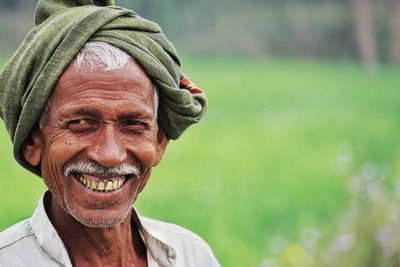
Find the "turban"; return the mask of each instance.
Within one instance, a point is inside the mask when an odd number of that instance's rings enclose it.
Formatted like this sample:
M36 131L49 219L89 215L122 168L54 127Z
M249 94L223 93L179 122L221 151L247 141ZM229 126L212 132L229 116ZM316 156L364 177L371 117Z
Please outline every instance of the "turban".
M180 69L180 62L175 48L167 39L157 24L142 18L131 10L115 6L113 0L40 0L37 5L35 17L35 26L29 33L21 45L6 65L0 75L0 114L11 137L13 144L14 157L24 167L40 175L40 170L32 166L26 161L21 153L21 147L34 128L60 76L87 41L101 41L115 46L125 51L136 60L158 88L160 99L158 114L158 120L169 139L177 139L190 125L199 121L206 110L207 102L204 92L193 85Z

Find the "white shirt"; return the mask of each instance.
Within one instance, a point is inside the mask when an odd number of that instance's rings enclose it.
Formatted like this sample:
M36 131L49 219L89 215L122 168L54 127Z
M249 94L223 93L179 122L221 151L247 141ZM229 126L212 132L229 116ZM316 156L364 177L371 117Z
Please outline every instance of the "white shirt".
M0 266L15 267L35 266L39 267L56 266L72 267L68 254L61 239L49 219L44 208L45 193L38 202L38 205L32 217L16 224L0 233ZM147 249L147 258L149 267L161 266L188 267L209 267L220 266L207 243L193 233L176 225L166 223L139 216L133 208L133 216L137 216L139 223L139 230Z

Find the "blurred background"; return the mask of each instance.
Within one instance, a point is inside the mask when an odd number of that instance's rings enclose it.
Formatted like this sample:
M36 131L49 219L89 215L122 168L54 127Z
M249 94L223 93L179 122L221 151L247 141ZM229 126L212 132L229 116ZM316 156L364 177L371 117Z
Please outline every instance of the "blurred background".
M136 204L143 215L182 225L201 235L211 246L223 266L297 267L308 266L390 267L400 266L400 43L400 0L394 0L201 0L116 0L117 4L134 10L143 17L156 21L180 52L184 72L208 94L209 108L204 120L190 129L177 141L171 142L160 166L155 169L152 178ZM41 180L18 166L13 159L10 139L3 127L0 132L0 231L30 216L39 197L45 189ZM21 0L0 0L0 68L4 65L32 27L35 1Z

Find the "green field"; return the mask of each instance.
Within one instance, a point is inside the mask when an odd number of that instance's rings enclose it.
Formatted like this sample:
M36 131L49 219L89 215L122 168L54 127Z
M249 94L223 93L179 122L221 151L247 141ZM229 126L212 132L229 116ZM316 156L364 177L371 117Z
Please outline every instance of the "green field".
M385 67L372 74L366 73L360 66L347 62L314 62L303 60L258 60L225 58L185 57L184 70L201 87L208 93L209 108L203 122L193 127L178 141L171 142L163 161L154 171L152 178L136 204L143 215L179 224L199 233L212 247L223 266L262 266L263 258L268 257L271 240L281 235L290 240L297 239L302 230L310 227L328 231L349 206L348 182L366 162L378 166L387 165L388 177L395 177L400 168L400 80L399 69ZM0 230L30 216L44 187L41 181L17 165L12 158L10 140L3 128L0 134L1 145L0 164Z

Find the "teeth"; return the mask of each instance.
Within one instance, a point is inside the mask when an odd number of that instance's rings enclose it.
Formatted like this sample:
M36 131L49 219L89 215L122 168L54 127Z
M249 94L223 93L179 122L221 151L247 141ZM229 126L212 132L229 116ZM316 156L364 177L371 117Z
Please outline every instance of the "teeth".
M112 188L112 181L109 180L106 185L105 189L106 191L110 191Z
M117 189L118 185L118 181L116 180L114 180L112 184L112 190L113 190Z
M87 188L91 189L92 190L100 191L104 192L111 191L121 188L124 183L126 179L126 177L116 180L109 180L105 182L101 181L97 182L98 181L91 180L84 178L82 174L77 174L76 177L78 181Z
M97 189L97 187L98 183L96 181L92 181L91 184L91 189Z
M97 188L97 190L103 191L105 187L105 186L104 182L99 182Z

